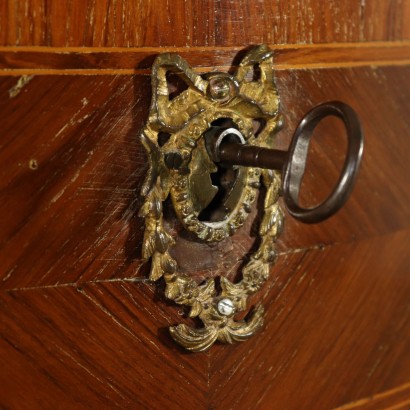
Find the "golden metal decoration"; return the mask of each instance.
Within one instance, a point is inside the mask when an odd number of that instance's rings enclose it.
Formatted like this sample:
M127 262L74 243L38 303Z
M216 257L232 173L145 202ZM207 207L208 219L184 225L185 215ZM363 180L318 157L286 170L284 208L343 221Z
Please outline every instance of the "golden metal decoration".
M144 259L152 261L149 279L155 281L163 277L166 283L165 296L177 303L190 307L189 317L199 317L204 324L203 328L195 328L182 324L169 328L173 339L190 351L202 351L208 349L216 340L227 343L246 340L263 325L263 306L258 306L248 320L235 321L235 314L246 310L248 297L258 291L269 276L270 266L275 260L275 241L281 230L283 217L278 201L281 179L277 171L248 167L237 167L236 178L225 202L227 213L220 221L203 221L199 216L216 194L217 188L212 185L210 175L217 170L206 149L205 134L216 123L229 119L244 138L244 143L261 147L271 147L275 133L280 125L279 97L274 83L272 53L267 46L259 46L250 50L243 59L234 75L216 72L204 77L196 74L180 56L168 53L157 56L152 69L152 100L148 121L141 137L149 157L150 167L141 191L144 201L139 213L145 220L145 229L142 252ZM250 213L252 204L257 196L261 179L265 188L264 211L259 230L259 246L242 270L242 279L235 284L224 277L220 278L221 291L217 293L214 278L209 279L200 284L187 275L178 272L178 265L169 252L175 241L164 222L163 203L170 196L176 213L183 226L201 240L209 242L221 241L234 233L244 222ZM170 97L166 75L170 70L187 83L188 88L174 98ZM265 125L259 135L254 135L254 120L263 120Z

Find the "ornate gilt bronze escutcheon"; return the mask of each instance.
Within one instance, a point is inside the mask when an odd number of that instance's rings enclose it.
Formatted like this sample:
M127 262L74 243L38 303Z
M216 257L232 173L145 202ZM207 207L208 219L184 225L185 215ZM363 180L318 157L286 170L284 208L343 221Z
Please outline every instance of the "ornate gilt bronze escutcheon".
M296 131L289 152L273 150L275 135L281 125L278 93L274 83L273 52L263 45L251 49L241 62L234 75L216 72L202 76L193 71L184 59L175 54L162 54L157 57L152 68L152 101L148 120L141 137L149 157L149 170L142 189L144 201L139 213L145 220L145 232L143 242L143 259L152 261L150 276L152 282L164 278L166 297L181 305L189 307L189 317L199 317L204 327L196 328L182 324L169 328L173 339L188 350L195 351L207 350L216 340L227 343L246 340L263 325L263 306L257 306L247 320L235 320L236 314L247 310L248 297L259 291L269 276L271 266L276 258L275 241L282 229L284 216L277 199L282 195L291 215L305 222L317 222L326 218L338 210L346 200L353 186L362 153L363 140L358 120L353 110L343 103L333 102L320 105L305 116ZM175 241L164 220L163 205L170 195L176 215L185 229L194 234L200 241L215 242L224 240L243 225L258 194L262 182L264 189L264 207L259 229L258 247L241 270L241 281L234 283L222 276L218 292L213 277L200 284L187 275L180 273L177 262L169 253ZM298 197L311 135L316 125L324 116L336 115L344 121L349 139L349 145L344 168L336 188L324 203L312 209L303 209L298 204ZM217 218L206 220L201 216L219 190L212 184L211 174L216 172L218 163L228 167L235 178L226 189L223 205ZM173 72L186 83L187 89L172 99L166 79L169 72ZM255 123L264 125L255 134Z

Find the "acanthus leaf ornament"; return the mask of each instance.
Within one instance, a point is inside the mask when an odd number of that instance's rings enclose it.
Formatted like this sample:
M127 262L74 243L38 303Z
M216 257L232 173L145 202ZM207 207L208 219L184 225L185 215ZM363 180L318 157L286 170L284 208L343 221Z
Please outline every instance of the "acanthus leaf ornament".
M155 281L163 278L166 284L165 295L176 303L189 307L189 317L198 317L205 327L197 328L182 324L170 328L170 333L174 340L187 349L194 352L206 350L216 341L227 343L246 340L261 328L263 321L263 307L258 304L246 320L235 320L236 314L248 310L248 297L259 291L269 276L270 269L276 258L275 242L282 229L284 216L278 203L279 195L283 194L290 213L305 222L316 222L332 215L346 200L355 180L362 152L363 140L358 119L351 108L340 102L322 104L307 114L298 127L289 152L271 150L275 135L282 123L279 107L279 96L274 82L273 53L266 45L260 45L251 49L243 59L234 75L219 72L201 76L191 69L186 61L176 54L162 54L157 57L152 68L152 100L148 121L142 133L141 139L149 158L149 169L141 191L144 201L139 214L145 221L142 255L145 260L151 259L150 280ZM241 270L241 280L235 283L221 276L218 288L212 277L199 284L188 275L180 272L177 261L170 254L176 240L164 222L163 205L170 195L176 215L185 228L203 242L219 242L232 235L243 225L257 196L261 182L265 189L264 208L259 228L258 247ZM294 160L305 162L312 131L317 123L327 115L337 115L345 122L350 144L343 175L331 196L317 208L303 209L296 203L304 167L294 167ZM199 216L217 194L218 188L213 185L210 174L215 172L217 161L246 166L234 167L236 179L229 188L224 202L225 214L217 220L207 221ZM188 88L174 98L170 98L167 81L167 72L173 72L187 83ZM257 136L254 132L254 121L263 121L263 126ZM223 128L218 124L228 121L230 125Z
M203 222L197 216L208 200L203 193L212 198L216 188L209 182L201 183L212 171L212 163L204 145L204 135L218 118L230 118L248 142L262 146L268 146L279 121L278 114L279 99L273 80L272 52L265 45L252 49L245 58L234 76L223 73L216 73L204 78L194 72L182 58L174 54L163 54L157 57L152 68L152 81L153 95L148 122L142 134L141 139L149 157L150 167L141 192L145 200L139 214L145 218L145 232L143 240L143 258L151 261L150 279L155 281L163 277L166 283L165 296L177 303L190 307L189 317L200 317L205 328L193 328L183 324L170 328L171 335L179 344L192 351L201 351L207 349L217 340L227 343L245 340L254 334L263 324L263 309L260 305L248 321L236 321L234 317L236 313L246 310L248 296L259 290L269 273L269 264L273 261L275 252L272 240L279 234L283 216L277 204L280 183L280 179L276 172L254 168L241 169L239 188L231 211L225 219L219 222ZM191 277L179 273L177 263L170 255L169 251L175 241L164 225L163 203L170 194L176 212L184 227L204 241L220 241L233 234L244 222L256 197L261 177L267 190L267 198L277 198L266 205L260 229L261 244L242 271L243 279L235 284L221 277L221 294L217 294L214 278L198 284ZM188 89L171 100L169 96L166 75L168 71L178 72L188 85ZM253 122L254 118L264 118L266 124L257 141L253 133ZM246 77L258 64L261 74L259 81L251 81ZM225 298L232 307L232 313L228 315L217 304ZM169 140L161 146L158 135L162 132L170 134ZM195 180L199 186L196 191Z

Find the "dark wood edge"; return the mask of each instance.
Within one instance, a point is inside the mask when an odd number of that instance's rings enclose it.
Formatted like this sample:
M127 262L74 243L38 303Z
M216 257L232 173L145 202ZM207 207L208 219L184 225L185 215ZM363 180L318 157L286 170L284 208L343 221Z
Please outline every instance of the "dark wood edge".
M132 48L128 49L108 48L63 48L41 47L0 47L0 75L16 75L33 74L38 75L61 74L78 74L82 75L95 74L113 75L148 74L155 58L159 53L174 52L179 54L188 61L190 65L203 72L219 69L225 69L236 66L247 49L235 47L208 48ZM379 43L353 43L302 45L272 45L271 47L275 52L275 69L348 67L372 65L378 66L389 65L410 65L410 42L381 42Z

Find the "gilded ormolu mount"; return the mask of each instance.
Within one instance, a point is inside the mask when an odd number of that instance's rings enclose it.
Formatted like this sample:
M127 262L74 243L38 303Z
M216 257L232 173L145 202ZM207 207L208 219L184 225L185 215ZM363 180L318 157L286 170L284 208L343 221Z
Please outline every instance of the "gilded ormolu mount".
M181 324L170 328L171 335L179 344L192 351L201 351L207 349L217 340L227 343L246 340L260 328L263 322L263 308L259 305L247 321L235 321L235 313L247 310L247 297L260 290L269 275L270 266L275 260L275 241L281 230L283 215L278 205L278 200L281 183L280 172L249 167L239 167L235 182L225 203L227 214L220 220L208 223L198 216L215 195L217 188L212 185L210 175L216 169L206 150L204 134L220 119L229 119L245 139L242 143L271 148L274 135L280 122L278 113L279 97L274 83L272 53L265 45L251 49L241 62L235 74L215 73L205 76L197 75L180 56L173 54L164 54L157 56L152 69L152 101L148 121L141 137L149 156L150 168L142 189L144 202L139 215L145 218L145 232L143 242L143 258L152 260L150 279L155 281L163 277L166 284L165 297L190 308L190 316L200 318L205 326L200 329ZM199 284L191 278L178 272L178 265L168 252L175 242L171 234L164 226L163 203L170 196L177 215L185 228L205 242L220 241L231 235L242 225L248 216L260 185L261 180L265 187L264 212L259 229L259 246L241 271L242 279L235 284L224 277L220 278L221 292L217 292L213 278ZM166 75L171 70L186 82L188 88L174 98L170 98ZM264 126L256 138L254 131L254 120L263 120Z

